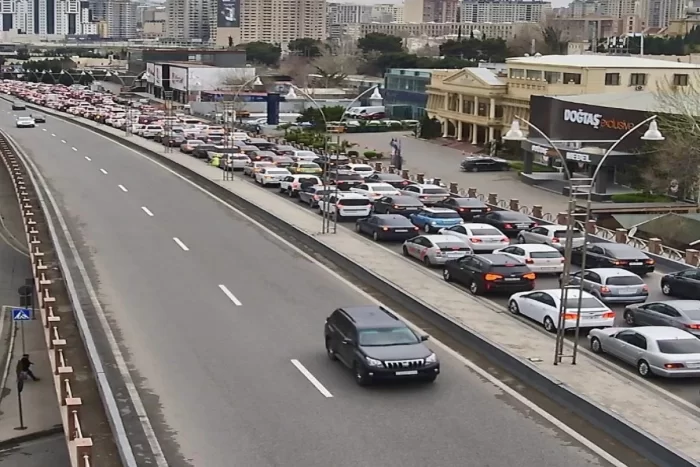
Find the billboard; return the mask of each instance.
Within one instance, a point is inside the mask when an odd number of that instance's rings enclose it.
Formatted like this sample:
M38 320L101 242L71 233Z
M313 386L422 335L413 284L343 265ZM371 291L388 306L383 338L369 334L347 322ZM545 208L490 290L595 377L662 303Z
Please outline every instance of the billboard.
M218 9L217 22L218 28L235 28L240 26L240 13L239 8L240 4L239 0L217 0Z
M254 78L256 74L255 68L248 67L244 68L227 68L205 67L199 68L189 68L189 73L188 78L191 88L201 91L211 91L226 88L235 88Z
M171 65L169 68L169 73L170 87L177 90L182 91L187 91L188 85L188 68L182 68Z
M155 65L152 63L147 63L146 67L147 77L147 82L152 83L155 81Z
M160 65L154 65L154 85L157 87L161 87L163 86L162 77L162 66Z
M577 103L555 98L543 96L532 96L530 101L531 121L534 125L542 129L552 140L617 140L641 121L648 117L645 112L634 110L622 109ZM647 128L641 128L638 136L632 136L622 141L618 147L622 150L639 147L639 138Z

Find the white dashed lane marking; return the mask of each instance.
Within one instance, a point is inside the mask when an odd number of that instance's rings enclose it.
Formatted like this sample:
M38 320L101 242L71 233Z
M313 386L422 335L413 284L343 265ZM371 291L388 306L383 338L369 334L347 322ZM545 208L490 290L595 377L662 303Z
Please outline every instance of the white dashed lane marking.
M147 207L143 206L141 208L148 216L153 217L154 215Z

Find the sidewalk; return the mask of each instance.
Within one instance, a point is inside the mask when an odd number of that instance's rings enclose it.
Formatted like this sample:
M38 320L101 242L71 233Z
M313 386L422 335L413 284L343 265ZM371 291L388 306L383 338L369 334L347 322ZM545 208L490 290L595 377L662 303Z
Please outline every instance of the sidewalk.
M461 150L417 139L405 132L346 134L343 138L358 144L358 149L361 154L365 147L389 154L389 141L394 137L398 137L401 143L404 160L404 169L408 169L412 174L423 173L429 178L438 177L446 184L457 182L460 188L476 188L479 194L486 196L490 193L497 193L499 200L519 199L521 206L541 205L544 212L554 215L567 210L567 198L561 195L533 187L520 181L516 172L492 172L468 173L460 171L460 164L464 157Z
M174 152L163 155L174 161L206 177L310 235L387 281L475 333L485 337L549 377L601 406L695 460L700 460L700 445L693 434L700 433L700 420L691 406L681 407L655 390L597 359L590 356L589 352L582 350L577 365L553 365L550 356L554 341L553 337L515 321L507 314L459 291L424 269L415 267L404 258L363 238L353 235L343 227L334 235L319 235L320 223L317 215L252 184L241 181L222 181L222 171L189 156ZM164 154L162 146L133 137L133 141L148 149ZM121 133L103 126L102 131Z

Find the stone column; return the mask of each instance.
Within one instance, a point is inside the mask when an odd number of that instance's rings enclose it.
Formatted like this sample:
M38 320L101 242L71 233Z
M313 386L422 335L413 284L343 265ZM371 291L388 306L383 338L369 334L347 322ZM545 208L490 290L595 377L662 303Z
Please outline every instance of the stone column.
M488 128L488 142L490 142L494 140L494 127L490 126Z
M460 141L463 139L463 122L461 121L457 121L457 140Z
M472 137L471 144L476 145L478 140L477 138L478 136L478 125L476 124L472 124Z
M478 96L474 96L474 104L473 115L478 116L479 100Z
M495 99L493 98L490 99L489 108L489 118L491 119L495 119Z
M448 136L449 122L446 118L442 123L442 137L445 138Z

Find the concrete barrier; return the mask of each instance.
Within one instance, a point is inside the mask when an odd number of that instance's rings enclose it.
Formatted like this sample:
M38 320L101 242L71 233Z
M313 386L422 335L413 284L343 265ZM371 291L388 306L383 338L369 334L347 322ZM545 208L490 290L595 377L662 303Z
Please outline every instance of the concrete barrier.
M37 193L26 175L26 169L17 157L13 148L5 138L4 134L0 133L0 155L12 178L25 229L26 240L29 250L37 301L34 307L35 314L38 310L44 327L44 335L47 346L62 419L72 465L79 467L93 467L92 458L93 439L87 434L87 428L81 423L80 412L82 400L74 391L76 386L74 369L69 364L65 349L68 342L62 337L62 320L56 313L56 296L54 288L62 286L60 272L47 266L56 260L52 252L52 247L45 217L37 199Z
M320 242L312 236L301 231L248 201L240 197L213 181L175 162L164 155L144 148L132 141L118 136L75 119L61 116L65 119L147 155L198 184L243 212L265 225L271 225L284 233L285 237L306 248L323 256L354 277L354 282L376 290L391 300L414 313L452 338L482 355L493 363L561 405L660 467L687 467L699 465L691 459L667 445L662 441L629 424L625 420L552 378L539 371L535 366L521 360L487 338L463 327L424 303L398 289L384 279Z

